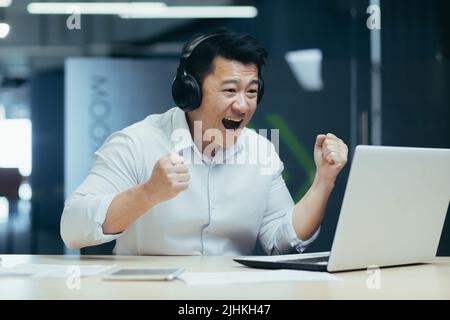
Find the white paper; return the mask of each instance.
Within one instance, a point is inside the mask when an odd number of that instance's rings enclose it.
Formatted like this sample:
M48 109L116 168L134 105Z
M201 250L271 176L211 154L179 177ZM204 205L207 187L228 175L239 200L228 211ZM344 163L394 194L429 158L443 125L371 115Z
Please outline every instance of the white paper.
M41 278L45 277L56 278L66 278L69 276L78 276L83 277L95 275L107 270L115 266L99 265L62 265L40 264L34 264L24 263L9 267L0 268L0 277L28 277Z
M247 283L280 282L311 281L329 281L342 280L334 275L324 272L318 272L295 270L283 270L257 271L218 272L210 272L188 273L184 273L177 278L189 285L219 285L224 284Z

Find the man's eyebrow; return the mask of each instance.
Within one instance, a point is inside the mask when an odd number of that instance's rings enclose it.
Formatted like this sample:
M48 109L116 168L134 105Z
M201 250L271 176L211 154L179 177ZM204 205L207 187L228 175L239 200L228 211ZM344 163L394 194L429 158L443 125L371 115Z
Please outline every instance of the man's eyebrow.
M232 83L234 84L241 83L241 80L239 79L228 79L223 81L222 80L222 84L227 84ZM255 79L251 80L249 84L253 84L254 83L259 84L259 80Z

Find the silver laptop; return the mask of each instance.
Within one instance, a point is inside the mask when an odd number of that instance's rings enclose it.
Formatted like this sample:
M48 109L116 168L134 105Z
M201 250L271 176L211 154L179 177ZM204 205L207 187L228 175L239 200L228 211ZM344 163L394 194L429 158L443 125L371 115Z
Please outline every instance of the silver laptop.
M382 267L431 262L435 258L450 199L450 149L415 148L372 146L358 146L355 151L333 242L331 252L264 257L244 257L233 260L250 267L278 269L296 269L333 272L339 271L363 269L375 266Z

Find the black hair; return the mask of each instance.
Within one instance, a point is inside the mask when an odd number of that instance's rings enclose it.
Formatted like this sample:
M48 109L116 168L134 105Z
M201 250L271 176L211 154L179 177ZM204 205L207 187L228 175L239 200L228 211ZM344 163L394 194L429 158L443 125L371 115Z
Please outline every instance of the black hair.
M258 75L261 76L261 71L267 57L267 51L251 36L247 34L237 33L227 29L222 28L214 32L207 33L206 35L211 34L215 34L220 35L206 39L197 46L186 61L185 68L187 72L194 76L197 81L201 86L205 77L213 71L213 59L219 56L230 60L234 60L246 64L256 64L258 71ZM187 48L194 40L198 38L201 34L194 35L183 47L182 53L186 52Z

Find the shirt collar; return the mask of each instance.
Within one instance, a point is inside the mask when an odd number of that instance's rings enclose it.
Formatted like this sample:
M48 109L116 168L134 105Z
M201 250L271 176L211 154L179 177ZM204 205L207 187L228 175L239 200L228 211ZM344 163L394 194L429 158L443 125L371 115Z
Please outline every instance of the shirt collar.
M174 144L174 152L179 153L184 150L189 148L193 148L201 155L193 140L187 121L185 112L176 107L172 118L172 133L171 139ZM238 138L235 144L234 144L224 151L220 147L214 159L214 163L220 163L226 161L236 154L244 149L244 144L242 136L244 135L246 128L244 128ZM206 155L204 158L208 158Z

